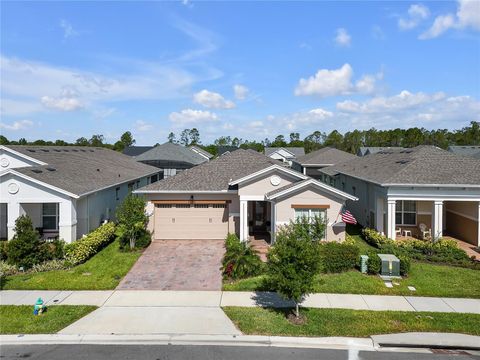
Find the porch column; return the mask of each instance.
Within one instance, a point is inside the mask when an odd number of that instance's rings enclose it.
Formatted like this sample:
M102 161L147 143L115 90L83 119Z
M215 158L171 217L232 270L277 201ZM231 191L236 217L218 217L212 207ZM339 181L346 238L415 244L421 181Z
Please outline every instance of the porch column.
M394 200L388 200L387 203L387 237L393 240L397 239L396 238L396 234L395 230L396 226L396 221L395 217L396 209L396 201Z
M20 215L22 215L23 211L23 210L20 203L8 203L7 206L7 236L8 240L11 240L15 234L15 222Z
M76 204L76 200L73 199L69 201L63 201L59 203L59 238L64 240L67 243L71 243L77 239L77 223Z
M248 201L244 200L240 200L240 240L243 241L247 241L248 239Z
M270 218L271 226L271 243L272 245L275 241L276 226L275 221L275 204L274 202L270 202L270 210L271 220Z
M443 235L443 201L434 201L433 207L432 236L432 240L436 240L442 237Z
M384 199L382 198L377 198L376 205L376 211L375 213L376 217L375 222L376 226L376 230L381 233L385 233L384 224Z
M480 200L478 203L477 221L478 228L477 235L477 246L479 246L480 248Z

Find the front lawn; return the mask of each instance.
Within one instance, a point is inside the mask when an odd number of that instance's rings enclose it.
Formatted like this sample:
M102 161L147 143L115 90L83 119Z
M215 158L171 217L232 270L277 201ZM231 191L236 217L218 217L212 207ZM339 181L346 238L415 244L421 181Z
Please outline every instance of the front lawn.
M404 332L444 332L480 335L480 315L451 313L405 312L373 311L348 310L344 309L317 309L307 308L300 310L307 318L306 323L302 325L295 325L287 320L286 314L289 310L235 307L225 307L224 311L227 315L244 334L251 335L296 336L309 336L313 337L332 336L367 337L371 335Z
M68 270L60 270L20 275L7 276L1 280L1 288L4 290L103 290L114 289L131 268L141 254L141 251L125 252L120 252L118 241L115 241L84 263Z
M0 334L46 334L55 333L83 317L97 308L94 306L69 306L65 305L53 306L48 307L46 312L37 316L33 315L33 306L21 306L5 305L0 307L0 317L1 321L0 328Z
M377 294L382 295L402 295L448 297L480 298L480 271L463 268L417 262L413 262L411 268L409 276L397 281L400 285L396 285L392 288L387 288L379 276L366 275L354 270L336 274L319 274L316 278L314 292L323 293ZM264 284L265 275L256 277L244 279L231 283L225 283L223 287L225 291L269 291L268 285ZM410 291L406 286L414 286L417 291Z

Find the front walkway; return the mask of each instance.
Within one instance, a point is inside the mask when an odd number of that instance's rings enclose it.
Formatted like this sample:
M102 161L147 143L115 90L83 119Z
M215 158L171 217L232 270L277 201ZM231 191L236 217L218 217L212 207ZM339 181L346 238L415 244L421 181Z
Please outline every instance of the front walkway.
M152 242L118 286L117 289L126 290L221 290L222 285L221 262L224 252L224 240L157 240Z
M187 308L217 308L229 306L252 307L258 306L267 307L291 307L292 304L280 298L277 294L268 292L233 292L211 291L140 291L122 290L100 291L26 291L6 290L0 292L0 304L5 305L33 305L37 297L42 297L47 305L95 305L104 308L149 307L164 308L168 307ZM303 307L322 308L332 308L379 311L415 311L472 313L480 314L480 299L406 296L368 295L348 294L332 294L318 293L309 295L303 303Z

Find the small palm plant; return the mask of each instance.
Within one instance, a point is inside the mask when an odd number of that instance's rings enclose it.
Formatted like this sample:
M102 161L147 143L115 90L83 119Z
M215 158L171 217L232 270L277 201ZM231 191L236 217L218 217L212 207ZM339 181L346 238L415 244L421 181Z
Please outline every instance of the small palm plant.
M246 242L241 242L235 234L228 234L225 243L226 252L225 252L222 263L222 273L225 278L235 279L239 279L257 275L261 273L263 264L255 250Z

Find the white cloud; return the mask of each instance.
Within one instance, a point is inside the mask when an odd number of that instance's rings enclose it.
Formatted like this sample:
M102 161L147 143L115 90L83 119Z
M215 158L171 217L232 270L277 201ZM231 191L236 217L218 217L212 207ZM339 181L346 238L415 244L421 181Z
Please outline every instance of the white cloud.
M182 126L185 125L201 124L205 123L218 121L218 117L216 114L209 111L197 110L189 109L185 109L179 112L172 112L169 116L169 120L176 125Z
M154 126L142 120L136 120L134 126L136 130L136 131L143 132L151 130L153 127Z
M398 25L401 30L409 30L414 28L418 26L421 22L429 17L430 13L429 9L425 6L421 4L414 4L409 7L408 13L408 17L401 17L398 21Z
M329 111L325 110L321 108L317 108L309 111L309 114L313 115L315 119L325 119L333 116L333 113Z
M63 89L61 96L58 97L42 96L41 99L42 104L47 108L62 111L72 111L77 110L83 107L83 105L78 98L74 90L68 89Z
M386 39L386 35L382 28L378 25L374 25L371 30L371 31L373 38L374 38L378 40L382 40Z
M5 124L7 123L0 122L0 128L13 131L22 130L24 130L32 127L33 126L33 122L29 120L21 120L19 121L14 121L14 122L10 124Z
M423 40L428 39L436 38L450 29L454 29L461 30L469 28L478 31L480 30L480 1L476 0L459 0L456 15L450 13L437 16L434 21L431 27L420 35L419 38Z
M194 103L196 103L208 108L221 109L231 109L235 107L235 103L229 100L226 100L221 94L209 91L205 89L199 92L194 94L193 99Z
M338 28L336 31L336 35L334 39L335 42L337 46L346 47L350 46L351 44L351 37L348 32L345 28Z
M234 95L236 99L240 100L244 100L247 96L249 92L249 90L246 86L238 84L235 84L233 88L234 90Z
M353 73L352 67L347 63L342 66L341 68L332 70L325 69L321 69L313 76L306 79L301 78L294 92L296 96L316 95L322 97L345 95L356 93L367 94L372 93L375 89L376 80L380 78L381 75L364 75L354 84L352 83Z
M67 39L71 37L76 36L79 34L73 27L71 23L64 19L62 19L59 24L63 31L64 38Z

